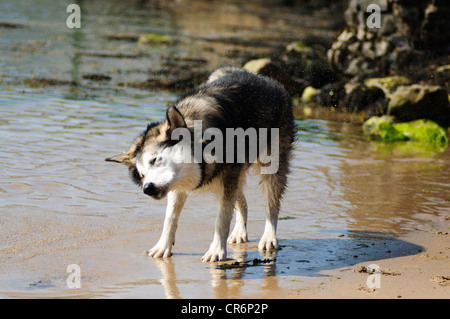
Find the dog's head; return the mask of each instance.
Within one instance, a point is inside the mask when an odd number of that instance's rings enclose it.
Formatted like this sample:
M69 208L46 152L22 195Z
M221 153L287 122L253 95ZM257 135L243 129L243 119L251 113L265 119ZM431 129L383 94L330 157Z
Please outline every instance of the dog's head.
M161 199L165 197L170 190L192 190L197 186L201 178L201 171L199 165L194 163L189 149L189 156L191 160L186 160L186 141L181 142L172 138L172 134L175 129L183 128L187 128L186 123L183 116L175 106L170 106L166 113L166 120L161 123L150 123L147 128L134 142L128 151L122 154L108 158L105 160L123 164L127 166L130 172L130 176L135 183L142 187L144 193L156 199ZM190 147L191 141L187 141Z

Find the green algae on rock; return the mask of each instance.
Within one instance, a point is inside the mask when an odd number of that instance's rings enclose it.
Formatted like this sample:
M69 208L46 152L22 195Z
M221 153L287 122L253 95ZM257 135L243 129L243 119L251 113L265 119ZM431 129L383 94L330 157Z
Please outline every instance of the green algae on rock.
M393 123L393 117L389 116L376 117L375 116L363 123L363 131L366 136L385 142L408 141L413 141L437 145L447 145L449 141L446 131L440 126L431 120L421 119L410 122L398 123Z
M400 132L406 136L411 140L425 143L436 144L448 144L449 140L445 130L440 126L434 122L430 120L421 119L415 121L403 123L398 123L394 124L395 129Z
M168 44L173 40L169 37L164 35L151 33L149 34L143 35L139 37L138 42L140 44Z
M388 96L391 92L393 90L397 87L401 85L406 85L410 84L410 80L406 77L405 76L393 75L394 76L390 76L378 78L369 78L364 81L364 84L368 87L377 87L383 90L384 91L386 96Z

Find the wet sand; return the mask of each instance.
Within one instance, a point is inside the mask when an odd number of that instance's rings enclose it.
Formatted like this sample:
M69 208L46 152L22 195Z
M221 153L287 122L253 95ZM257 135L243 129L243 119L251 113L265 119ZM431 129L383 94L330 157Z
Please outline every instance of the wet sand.
M263 258L257 251L253 232L249 244L229 246L229 264L237 261L248 261L246 268L219 269L220 263L205 264L199 260L208 246L211 235L207 225L191 224L180 228L177 238L174 255L168 259L150 259L144 253L158 238L161 224L148 222L103 224L103 220L87 216L75 218L69 224L50 217L36 221L23 214L14 225L2 224L7 230L17 234L14 238L29 236L29 240L14 244L12 236L2 236L2 244L9 240L8 249L2 249L0 284L0 296L4 298L235 298L398 298L450 298L448 270L450 254L449 219L436 218L427 226L395 238L388 238L379 234L372 234L372 239L379 248L366 248L367 256L351 254L361 254L361 245L354 245L349 238L352 234L329 236L328 240L318 239L280 240L282 248L276 256L276 261L254 265L253 260ZM65 283L69 275L66 271L67 266L72 263L79 264L81 271L81 288L69 289ZM366 281L370 274L359 271L372 263L381 267L380 288L368 288ZM328 260L323 266L304 254L304 250L311 250ZM341 258L337 268L333 268L330 259L338 252ZM398 257L377 259L372 257L387 252ZM401 257L403 248L411 252ZM345 253L345 248L350 248L351 253Z
M422 251L415 255L368 261L325 273L329 277L325 280L320 280L309 287L298 292L297 298L329 298L336 299L340 298L363 299L450 299L450 278L449 274L450 252L449 221L442 218L435 220L435 224L429 228L417 230L401 237L404 240L423 247ZM374 287L376 283L375 278L367 279L374 274L361 271L365 267L371 264L379 265L381 272L378 288ZM291 293L287 298L293 297ZM369 287L366 281L369 280Z

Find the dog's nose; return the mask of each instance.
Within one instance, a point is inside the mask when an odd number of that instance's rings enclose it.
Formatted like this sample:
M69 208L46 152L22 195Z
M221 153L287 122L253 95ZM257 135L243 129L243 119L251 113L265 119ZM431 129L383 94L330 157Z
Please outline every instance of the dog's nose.
M144 193L150 196L152 196L156 195L157 191L157 190L156 186L152 183L148 183L144 185L143 190Z

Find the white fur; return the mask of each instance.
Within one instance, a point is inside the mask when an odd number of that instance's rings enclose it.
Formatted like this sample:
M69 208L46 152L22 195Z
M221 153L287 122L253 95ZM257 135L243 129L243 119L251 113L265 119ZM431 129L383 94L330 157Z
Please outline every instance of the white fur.
M166 127L176 126L172 133L176 133L189 143L180 142L174 146L158 149L158 142L148 144L137 161L136 167L143 178L143 186L151 182L158 187L167 191L168 201L162 234L156 245L148 252L149 256L158 258L170 256L175 237L179 216L190 191L211 192L215 193L219 203L219 210L216 220L213 240L207 252L202 258L202 262L212 262L225 260L227 253L227 244L237 244L248 242L247 229L247 204L243 191L243 187L247 171L241 171L238 179L233 175L227 175L227 170L207 184L198 189L202 176L201 166L195 161L193 156L183 148L190 145L191 139L187 139L182 132L186 133L186 126L194 129L194 138L197 142L201 141L202 136L196 136L194 124L198 118L208 119L221 117L215 98L200 93L185 98L177 104L178 108L183 111L183 115L177 111L168 111L168 119ZM259 154L256 163L252 165L256 173L261 175L260 188L265 197L267 205L266 212L266 221L264 233L257 247L262 251L277 250L279 246L276 236L276 232L280 201L286 182L287 162L284 167L284 174L277 174L279 167L279 143L278 128L275 133L271 128L271 136L270 155L266 152ZM223 68L213 73L207 83L213 82L226 75L239 70L234 68ZM235 209L237 214L234 228L230 235L230 225ZM259 141L259 149L267 149L267 145L260 144L267 139L262 136ZM210 120L206 123L209 128L215 127ZM235 188L231 187L230 183L236 183ZM207 163L216 161L207 159ZM194 142L194 155L196 151ZM151 164L155 158L155 163Z
M247 203L241 187L238 192L238 197L236 203L236 219L235 226L232 232L227 241L228 244L238 244L248 242L247 229L246 224L247 226L247 214L248 212Z
M169 147L157 154L157 160L154 165L150 165L150 161L155 157L156 153L147 152L142 155L141 160L136 165L139 171L144 173L144 185L151 182L159 186L168 187L168 201L162 234L156 245L148 252L149 256L158 258L170 256L175 237L179 216L189 193L194 190L201 177L200 165L194 162L188 163L178 163L173 159L180 153L176 147ZM219 203L219 210L216 220L213 240L207 252L202 258L203 263L224 260L227 254L226 244L238 244L248 242L247 229L247 205L243 190L245 171L237 184L236 197L232 200L224 198L224 189L223 176L218 176L209 184L195 191L202 192L211 192L215 194ZM265 230L258 247L262 251L275 249L279 248L276 236L277 219L279 207L270 194L271 190L263 186L261 190L265 193L268 204ZM236 223L230 235L230 223L235 209L236 213Z
M183 192L172 191L168 193L168 202L166 210L166 214L162 233L160 238L158 242L148 253L149 257L162 258L162 257L166 258L171 256L171 250L175 240L175 235L178 223L178 219L185 202L187 198L187 194Z
M147 254L152 257L169 257L174 243L179 216L189 193L195 191L216 193L219 204L219 210L216 220L213 241L201 261L210 262L225 260L227 243L236 244L247 242L247 204L243 191L244 180L249 168L247 165L237 166L231 165L223 167L214 166L221 162L228 162L228 157L234 160L235 156L231 152L235 148L226 146L227 154L221 154L222 146L218 140L202 148L202 138L208 139L217 132L212 131L216 123L230 122L230 127L220 134L232 132L233 136L226 141L232 141L235 135L241 143L246 135L250 139L256 127L261 127L259 141L252 138L252 143L237 144L237 155L246 154L254 154L248 164L252 164L255 174L260 174L260 188L266 200L266 222L264 232L258 246L261 251L278 250L276 231L280 202L286 185L294 124L288 94L272 81L243 71L233 76L240 69L230 68L222 68L213 73L204 87L168 108L165 122L151 124L135 141L128 152L106 159L109 161L121 163L129 168L132 179L143 187L146 194L159 200L167 195L168 201L162 234L158 242ZM267 95L268 101L264 104L265 90L272 93L277 90L278 105L286 108L272 120L252 116L248 121L254 121L253 130L240 128L242 121L234 121L233 117L221 111L227 105L219 105L219 100L212 96L220 96L236 104L242 93L237 85L248 85L242 81L253 81L262 85L261 90L249 91L248 99L257 93L258 102L247 103L248 110L272 110L273 97ZM270 149L265 144L267 140L267 126L273 121L275 128L271 127L271 140ZM230 235L230 223L235 210L237 214L235 226ZM164 142L179 140L177 144L170 146ZM271 113L258 112L254 114L264 117ZM258 153L250 152L258 142ZM198 160L200 155L205 164L201 165ZM199 128L202 122L206 129ZM216 168L221 169L218 177ZM193 144L194 150L189 149Z
M221 183L220 177L217 182L210 186L210 190L213 190L218 198L219 202L219 209L218 214L216 218L214 235L213 240L208 250L202 258L202 262L213 262L218 261L225 260L227 253L226 249L227 239L229 233L230 223L233 216L234 205L235 201L231 200L226 200L223 195L224 194L223 187L223 183Z
M166 187L168 191L175 190L179 190L188 191L194 189L199 183L201 176L200 167L191 160L190 163L183 163L182 158L182 147L177 144L173 147L168 147L158 152L145 151L140 160L135 164L138 170L144 177L142 185L146 185L148 183L152 183L159 187ZM156 157L155 163L151 166L150 162Z

